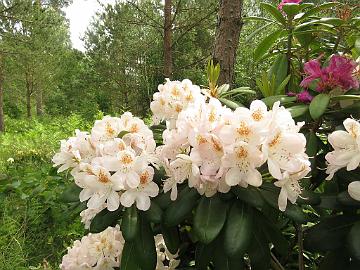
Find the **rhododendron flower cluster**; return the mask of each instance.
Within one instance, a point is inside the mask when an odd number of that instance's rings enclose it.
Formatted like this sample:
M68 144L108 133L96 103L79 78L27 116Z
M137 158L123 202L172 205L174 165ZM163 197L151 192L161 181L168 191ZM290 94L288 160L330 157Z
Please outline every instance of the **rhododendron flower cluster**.
M309 92L310 91L304 90L299 93L289 92L286 94L289 96L295 96L298 102L305 103L310 103L312 101L313 97Z
M66 270L77 270L86 269L111 270L120 266L120 259L125 241L120 231L119 226L114 227L109 227L101 233L93 234L89 234L80 240L82 241L76 240L71 248L68 248L68 253L63 258L59 269Z
M151 109L154 113L153 117L153 121L156 123L165 120L170 124L176 121L178 114L184 109L191 104L195 103L204 99L204 96L201 94L200 87L192 84L190 80L186 79L182 81L171 81L167 79L165 84L160 84L158 87L159 92L156 92L153 97L153 100L150 105Z
M328 163L328 167L326 172L330 175L326 178L328 180L332 179L334 175L339 169L344 168L348 171L354 170L359 167L360 163L360 123L354 119L348 118L343 122L345 130L337 130L328 136L328 140L331 145L334 149L334 151L330 152L326 155L326 159ZM360 181L356 181L351 183L350 182L348 189L350 196L357 200L360 200Z
M122 253L125 241L120 230L119 225L115 227L109 227L105 230L99 233L93 234L89 234L81 239L81 241L76 240L71 248L68 248L68 253L64 255L60 267L63 270L80 270L84 269L105 270L112 270L120 266ZM161 234L155 235L155 242L157 257L157 261L156 270L175 270L181 261L176 258L179 256L170 253Z
M321 92L334 90L334 89L338 88L343 91L347 91L351 89L359 89L359 81L355 74L356 72L357 63L350 59L343 56L333 55L329 61L329 65L325 67L321 67L319 60L311 60L304 65L304 69L306 76L303 80L300 85L303 87L308 88L315 80L316 84L316 91Z
M101 120L96 121L91 133L77 131L76 136L61 142L61 151L53 157L54 166L59 166L59 172L70 168L76 184L82 188L79 198L81 202L87 201L87 209L81 213L82 220L88 228L92 218L104 208L113 211L119 208L120 203L127 208L136 202L137 209L146 210L150 207L150 197L154 197L158 194L159 188L153 181L154 169L150 164L156 162L155 151L156 146L152 132L141 119L132 116L128 111L119 118L106 116Z
M262 185L262 177L259 169L266 162L270 173L276 180L275 185L281 187L279 199L279 208L284 211L288 200L294 204L301 191L299 182L310 170L308 158L305 152L306 139L299 131L303 123L295 123L289 111L280 106L278 102L274 104L273 108L269 111L264 103L258 100L251 102L250 109L244 108L238 108L234 111L221 105L218 99L210 98L207 100L201 99L180 112L174 128L169 128L164 131L163 136L164 145L158 148L159 157L169 178L164 182L164 192L171 191L171 199L175 200L177 196L177 185L187 180L188 186L197 189L199 193L209 197L213 196L216 192L227 193L232 186L238 185L244 187L250 185L258 187Z

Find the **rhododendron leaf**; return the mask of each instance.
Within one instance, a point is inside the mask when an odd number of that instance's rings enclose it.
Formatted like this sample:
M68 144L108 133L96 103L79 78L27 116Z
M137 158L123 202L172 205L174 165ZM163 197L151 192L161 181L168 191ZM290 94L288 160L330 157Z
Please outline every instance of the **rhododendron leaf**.
M298 198L296 202L299 204L317 205L320 204L321 200L320 196L319 194L312 191L307 190L303 190L299 197Z
M122 252L121 262L120 269L125 270L141 270L139 266L137 265L138 255L136 251L135 244L135 242L132 242L126 241Z
M291 97L284 95L279 95L275 96L271 96L263 98L262 100L268 107L272 107L275 102L280 101L281 105L288 104L296 101L296 97Z
M178 199L170 204L168 208L166 210L163 217L164 223L167 226L174 226L180 224L187 216L193 209L197 203L200 196L196 189L190 189L189 187L185 187L180 193Z
M137 254L136 256L138 259L141 270L151 270L155 269L157 260L157 256L154 237L150 224L145 218L140 215L140 226L138 231L137 236L134 240Z
M237 186L232 188L232 192L238 197L238 199L250 205L255 207L260 208L263 206L264 201L259 192L258 189L250 186L247 188Z
M239 256L232 258L229 257L224 254L224 249L222 244L223 236L222 234L221 237L217 238L220 240L215 242L216 247L214 248L214 252L212 260L215 270L240 270L244 269L244 264L243 257Z
M194 231L201 242L207 244L213 241L217 237L221 230L224 224L226 219L227 209L227 203L221 200L217 194L215 196L208 198L204 196L201 199L196 210L194 218Z
M176 254L178 252L180 244L179 232L177 226L169 227L166 226L162 224L161 227L163 237L167 248L172 254Z
M212 257L213 251L213 243L209 244L211 245L207 245L200 243L199 242L196 246L195 255L195 263L196 269L201 270L207 270Z
M251 242L253 233L252 235L253 214L251 208L245 204L238 201L233 204L230 210L224 230L224 241L225 253L230 257L236 256L241 257L247 250Z
M159 205L156 202L152 201L150 207L145 213L145 217L150 221L156 223L160 223L162 219L162 214L163 212Z
M95 216L91 223L90 228L90 232L95 233L101 232L102 231L106 229L107 227L115 225L118 220L120 219L122 210L122 209L121 205L117 210L113 211L109 211L106 209L103 210Z
M331 100L337 101L338 100L360 100L360 95L338 95L340 96L335 96L331 97Z
M287 3L282 6L282 10L290 17L294 17L297 13L298 14L301 9L300 5L296 3Z
M353 258L360 261L360 221L353 225L347 237L348 245L349 250Z
M358 201L354 199L349 195L348 191L343 191L337 195L337 201L341 204L345 206L358 207L360 207L360 201Z
M349 268L349 255L346 249L342 248L332 251L328 252L321 262L318 269L321 270L337 270L341 269L352 270L356 270L360 268L357 268L353 269Z
M294 118L299 117L303 115L307 112L308 112L309 108L309 106L304 104L299 105L293 106L288 108L288 111L292 114L290 115Z
M284 80L287 76L288 62L287 56L284 54L279 54L276 58L270 69L268 73L268 78L271 78L274 74L275 76L275 87L278 87Z
M248 252L250 259L251 269L258 270L267 270L269 269L270 259L270 251L267 239L262 230L258 227L262 225L260 224L255 224L253 234L253 241L252 241Z
M318 94L318 95L314 97L310 104L309 109L311 117L315 120L316 120L322 116L325 112L329 103L330 99L330 96L327 94Z
M235 110L235 109L239 107L243 107L245 106L241 104L234 101L228 100L230 99L223 98L219 98L219 99L221 102L222 103L231 109Z
M153 201L157 203L161 209L165 210L172 202L172 201L170 197L171 192L166 192L168 193L162 193L155 197Z
M135 205L135 204L125 209L122 219L121 225L121 229L123 236L124 237L126 241L133 241L136 236L139 230L139 225L140 227L139 221L139 217L137 209Z
M288 83L289 83L291 76L292 75L288 75L279 85L275 90L275 94L278 95L284 95L285 93L285 88Z
M80 201L79 196L79 195L82 190L81 188L74 183L72 183L68 186L67 186L63 193L60 196L60 200L63 202L67 203L78 202Z
M311 9L306 12L305 13L301 18L301 20L302 20L316 14L321 11L325 9L328 9L338 5L340 3L333 2L331 3L325 3L317 6Z
M268 12L280 23L285 26L286 24L286 20L279 10L272 5L267 3L261 3L260 6L266 10Z
M131 132L124 130L123 130L118 134L117 138L118 136L118 138L122 138L127 134Z
M268 220L263 217L264 219L261 224L262 224L262 229L269 242L273 243L275 250L280 253L279 254L283 255L287 255L289 250L289 244L287 240L278 227L272 222ZM259 222L259 220L256 221Z
M283 31L284 30L276 30L264 38L258 45L254 52L254 60L256 61L260 60L263 55L264 57L264 55L278 39L281 35Z
M339 216L334 216L325 218L319 223L312 227L307 230L304 235L304 245L306 249L312 252L324 252L334 250L342 247L347 243L344 240L349 232L352 226L355 222L360 220L360 216L337 215Z

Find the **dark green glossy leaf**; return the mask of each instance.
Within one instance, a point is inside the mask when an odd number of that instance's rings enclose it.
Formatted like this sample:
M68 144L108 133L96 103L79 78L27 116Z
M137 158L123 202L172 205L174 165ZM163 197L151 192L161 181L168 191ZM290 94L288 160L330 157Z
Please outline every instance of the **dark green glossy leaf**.
M265 54L272 46L278 39L281 35L283 31L284 30L277 30L271 33L262 40L258 45L254 52L254 60L257 61L261 59Z
M325 112L329 103L330 99L330 96L327 94L318 94L318 95L314 97L310 104L309 109L311 117L315 120L316 120L322 116Z
M224 241L225 253L230 257L240 256L244 254L249 246L251 242L252 238L252 233L253 215L250 207L244 204L239 202L235 202L231 208L228 216L224 231Z
M283 5L282 9L289 17L293 17L297 14L298 14L301 8L299 4L292 3L288 3L284 5Z
M176 226L172 227L167 227L164 225L161 226L162 232L166 246L170 252L170 253L175 254L177 253L180 245L180 241L178 228Z
M256 229L253 233L253 240L252 242L248 253L249 253L251 268L253 270L267 270L269 269L270 259L270 251L267 239L266 238L262 231L258 228L259 227L255 225Z
M80 201L79 196L79 195L82 190L81 188L74 183L72 183L68 186L67 186L63 193L60 196L60 200L63 202L67 203L78 202Z
M311 9L306 12L305 13L301 18L301 20L305 20L304 19L316 14L321 11L327 9L337 6L339 3L334 2L332 3L325 3L317 6Z
M334 250L343 247L346 242L344 240L349 232L353 224L360 219L360 217L354 215L350 216L342 215L325 218L317 224L309 229L305 232L304 243L305 248L310 251L315 252L322 252Z
M287 108L293 118L299 117L303 115L308 112L309 108L309 106L304 104L300 104L302 105L297 105Z
M164 224L169 227L175 226L181 223L191 212L196 205L200 196L196 189L185 187L180 193L178 199L170 204L166 210L165 210L163 218Z
M268 75L268 79L270 80L274 75L275 77L275 86L276 88L284 81L287 76L288 64L288 60L286 55L285 54L281 54L277 56L274 62L270 68ZM281 93L277 93L278 95Z
M277 96L270 96L262 99L262 100L268 107L272 107L275 102L280 101L281 105L291 103L296 101L296 97L291 97L284 95L279 95Z
M300 196L298 197L297 202L299 204L317 205L320 204L321 200L321 199L319 194L312 191L307 190L303 190Z
M125 240L130 241L134 240L139 230L140 225L138 211L135 205L132 205L132 206L125 209L122 219L121 226L121 230Z
M154 270L156 266L157 260L157 256L154 237L151 227L148 221L140 215L140 227L136 239L134 240L137 254L138 263L141 269L142 270Z
M326 254L326 255L322 260L319 267L319 270L337 270L341 269L345 270L350 270L349 267L349 257L345 249L336 249L338 250L331 251Z
M238 199L244 202L257 208L261 208L263 205L264 201L259 192L257 188L254 188L250 186L248 188L244 188L237 186L232 188L232 192L238 197Z
M360 100L360 95L339 95L337 96L330 97L332 98L330 99L336 101L341 100Z
M221 230L225 222L226 218L227 207L227 203L221 200L216 194L215 196L208 198L204 196L202 197L198 206L195 213L194 222L194 231L201 242L207 244L213 241L217 237Z
M159 223L161 222L162 218L162 214L163 212L159 205L154 201L152 201L151 204L150 208L145 212L145 216L150 222Z
M122 207L120 206L118 210L113 211L109 211L106 209L103 210L95 216L91 223L90 228L90 232L95 233L101 232L102 231L106 229L107 227L115 225L120 218L121 217Z
M353 258L360 261L360 222L356 222L352 227L347 237L348 247L349 250Z
M122 253L120 269L125 270L141 270L139 266L137 264L137 254L135 246L135 242L125 242L124 247Z
M231 109L235 109L239 107L243 107L245 106L234 101L224 98L219 98L220 101L229 108Z
M197 270L208 270L208 268L207 268L211 260L214 246L210 245L205 245L201 243L199 243L196 245L195 256L195 265Z
M341 204L345 206L360 207L360 201L355 200L351 197L347 191L346 191L339 193L337 196L337 201Z

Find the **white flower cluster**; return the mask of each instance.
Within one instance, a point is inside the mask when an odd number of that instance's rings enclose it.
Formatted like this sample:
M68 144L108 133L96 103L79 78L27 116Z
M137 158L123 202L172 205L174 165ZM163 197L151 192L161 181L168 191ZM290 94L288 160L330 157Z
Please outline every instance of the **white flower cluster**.
M60 166L58 171L62 171L70 168L76 184L83 189L80 194L80 201L87 201L87 209L81 213L82 220L88 228L92 218L104 208L113 211L119 208L120 203L126 207L130 207L134 202L139 210L147 210L150 206L150 197L155 197L159 191L157 184L153 182L154 169L150 164L156 162L155 152L156 144L154 140L152 131L147 127L141 119L135 117L127 111L120 118L107 116L101 120L97 120L90 134L84 132L76 131L76 136L61 142L61 151L53 157L54 166Z
M326 180L332 179L334 175L339 169L344 168L348 171L354 170L359 167L360 163L360 123L353 119L347 118L343 123L346 130L337 130L328 136L328 140L334 149L334 151L328 153L325 157L328 163L327 171L326 171L329 175ZM348 189L350 196L355 199L360 201L360 181L356 181L349 184Z
M122 253L125 241L120 230L119 225L115 227L109 227L100 233L92 234L91 233L81 239L81 241L76 240L71 248L68 248L68 253L64 255L60 267L63 270L87 270L91 269L98 270L111 270L120 266ZM175 255L171 254L167 248L162 235L159 234L155 236L155 244L157 255L157 261L156 270L175 270L180 262L177 258L177 254Z
M86 270L90 269L103 270L111 270L120 266L120 260L123 248L125 242L118 226L114 227L109 227L101 233L93 234L89 234L80 240L82 241L76 240L71 248L68 248L68 253L64 255L60 267L63 270Z
M180 260L176 258L179 256L176 253L175 255L170 252L167 248L163 237L161 234L159 234L155 236L155 242L157 257L157 261L156 270L175 270L178 265L180 264Z
M157 151L169 178L164 182L164 192L171 191L171 199L175 200L177 196L177 185L187 180L189 186L197 189L199 193L209 197L218 192L227 193L232 186L239 185L246 188L249 184L257 187L262 185L262 176L258 170L266 161L270 173L277 181L275 185L281 187L279 199L279 208L284 212L288 200L294 204L301 191L299 180L306 176L310 170L310 164L305 153L306 139L299 131L303 123L295 123L289 111L279 105L279 102L275 103L272 110L268 111L266 105L261 101L257 100L252 102L250 108L237 108L234 112L220 104L219 100L212 98L208 100L204 97L180 111L174 127L166 129L163 134L164 145L159 147Z
M153 97L153 101L151 102L150 107L153 113L153 120L156 124L160 122L165 120L172 126L176 120L179 113L190 105L198 102L204 99L204 97L201 93L200 87L192 84L190 80L186 79L181 82L179 81L171 81L167 79L165 84L160 84L158 87L159 92L154 93Z

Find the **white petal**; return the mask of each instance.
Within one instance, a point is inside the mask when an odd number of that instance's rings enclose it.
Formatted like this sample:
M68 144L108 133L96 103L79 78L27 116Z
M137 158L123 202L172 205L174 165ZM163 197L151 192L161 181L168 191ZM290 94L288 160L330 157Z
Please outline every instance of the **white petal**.
M278 202L279 210L284 211L286 210L287 202L287 193L285 188L281 188L281 190L278 198Z
M136 172L130 171L126 176L126 181L127 185L131 188L137 188L140 183L140 177Z
M111 192L107 199L107 209L110 211L114 211L118 209L119 208L120 200L119 196L117 192Z
M127 191L125 192L121 195L120 200L121 204L125 207L129 207L134 204L136 195L136 192L132 191Z
M247 183L253 186L258 187L262 185L262 177L258 170L251 170L247 175L246 179L245 179Z
M268 164L268 168L271 175L276 179L282 179L282 176L280 168L270 157L267 162Z
M88 207L90 208L97 209L101 207L105 202L106 201L106 197L105 194L103 194L95 193L89 200L87 204Z
M159 188L157 184L153 182L149 182L146 186L143 191L148 195L148 196L153 197L157 196L159 192Z
M360 158L360 152L359 154L354 156L347 165L347 171L355 170L358 166L359 168Z
M353 181L355 182L351 182L348 186L348 192L351 197L356 200L360 201L360 181Z
M150 207L151 202L149 197L147 195L143 194L142 194L138 196L137 195L136 201L136 205L139 210L141 210L145 211L149 209Z
M232 168L226 173L225 178L225 182L230 186L234 186L239 184L241 180L241 174L240 170L236 167L237 168Z
M171 200L174 201L177 199L178 192L177 190L177 186L176 184L172 186L170 197Z
M93 191L87 188L85 189L84 189L80 192L79 196L80 202L83 202L89 199L93 193Z

